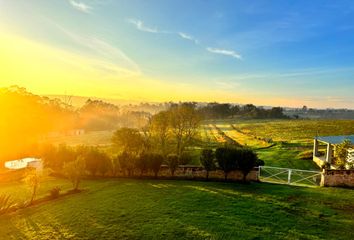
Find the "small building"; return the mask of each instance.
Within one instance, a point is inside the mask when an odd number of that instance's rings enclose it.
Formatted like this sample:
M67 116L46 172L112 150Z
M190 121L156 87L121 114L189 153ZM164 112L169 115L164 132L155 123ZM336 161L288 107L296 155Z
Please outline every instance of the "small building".
M345 140L349 140L350 142L354 143L354 135L344 135L342 136L327 136L317 137L314 139L313 154L313 160L317 165L321 167L325 163L333 164L333 158L336 146L337 145L341 143ZM321 146L322 147L325 146L325 150L324 152L320 151ZM350 157L352 153L348 150L348 157Z
M37 158L24 158L22 159L14 160L5 162L5 168L9 169L10 170L17 170L27 168L34 168L39 171L42 171L43 167L43 164L41 159Z

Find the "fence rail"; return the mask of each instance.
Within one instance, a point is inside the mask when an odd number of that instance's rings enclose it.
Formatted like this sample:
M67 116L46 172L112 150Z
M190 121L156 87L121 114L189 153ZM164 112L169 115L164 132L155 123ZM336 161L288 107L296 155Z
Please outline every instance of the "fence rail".
M319 186L321 179L321 172L317 171L306 170L296 169L285 168L266 166L259 166L259 177L261 181L293 185L306 185Z

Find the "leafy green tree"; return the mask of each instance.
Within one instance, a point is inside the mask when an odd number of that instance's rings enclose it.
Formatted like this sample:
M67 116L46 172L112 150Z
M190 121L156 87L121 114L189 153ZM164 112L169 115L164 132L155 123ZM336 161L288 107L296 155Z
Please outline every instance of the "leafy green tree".
M167 164L170 170L172 176L174 176L174 174L178 167L178 156L175 154L169 154L167 157Z
M66 176L71 182L73 186L73 190L76 191L79 189L79 185L83 176L85 173L85 158L82 156L78 156L76 160L69 162L64 164L64 168L63 169Z
M192 162L193 159L190 153L185 151L183 152L182 152L179 158L179 164L182 165L186 165Z
M136 160L135 163L136 170L137 168L140 172L140 176L141 176L148 170L148 166L149 158L151 157L150 154L146 153L141 154Z
M190 144L195 136L199 133L199 126L202 118L198 111L195 108L195 104L189 103L184 103L179 105L171 107L170 111L170 123L171 131L176 143L176 153L179 157L186 146Z
M120 168L119 159L119 155L115 155L117 156L113 156L111 159L111 163L112 173L113 176L116 176Z
M233 158L235 158L236 162L236 168L239 170L243 173L243 182L246 182L246 178L249 172L256 166L258 158L255 152L254 152L250 149L240 148L233 150Z
M219 167L224 173L224 178L226 182L227 178L227 177L229 173L237 168L236 162L234 158L235 153L235 149L231 148L221 147L219 148L217 148L215 152L215 156Z
M170 112L168 111L162 111L152 116L150 123L150 131L155 139L157 139L157 143L164 157L167 153L167 147L169 136L169 131L170 127L169 123L170 117Z
M131 176L134 174L134 170L136 165L136 163L135 163L137 159L136 155L132 154L133 153L129 153L125 151L118 156L119 160L119 164L121 167L121 169L125 175Z
M31 169L27 171L25 178L25 182L31 191L30 205L31 204L32 204L37 194L37 192L40 186L40 180L41 180L40 176L35 169Z
M344 169L346 164L347 159L348 149L352 147L353 146L351 142L351 141L346 139L341 143L337 145L336 144L335 152L336 164L340 169Z
M148 158L148 169L152 170L154 173L155 178L157 178L159 172L164 159L163 155L155 153L151 153Z
M138 129L130 128L120 128L114 132L112 139L112 143L119 149L120 148L125 152L133 153L138 154L143 149L144 141L143 137L140 133Z
M85 163L85 167L88 172L93 176L96 176L97 172L98 172L99 166L100 153L98 149L94 147L87 147L83 152L81 156L84 159Z
M214 153L212 149L203 149L200 158L200 162L206 171L206 178L208 181L209 177L209 172L215 169L216 168L215 163L215 158Z
M110 157L104 152L100 152L98 156L100 157L97 159L98 163L98 169L99 173L103 176L108 172L112 170L112 163Z

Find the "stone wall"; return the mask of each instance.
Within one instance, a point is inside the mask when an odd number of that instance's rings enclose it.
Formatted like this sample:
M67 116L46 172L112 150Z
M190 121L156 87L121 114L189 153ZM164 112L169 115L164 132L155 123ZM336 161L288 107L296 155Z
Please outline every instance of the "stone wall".
M337 187L335 186L342 187L354 187L354 170L323 170L323 173L321 179L321 186L332 187Z
M206 171L202 167L189 165L185 167L178 167L175 172L174 175L175 178L190 179L206 179ZM224 180L224 172L221 170L209 171L209 179L214 180ZM228 174L228 180L233 181L243 181L243 176L242 172L238 171L233 171ZM166 165L162 165L158 175L158 177L163 178L171 178L171 173L169 169ZM258 168L256 168L249 173L246 178L249 181L258 181L259 179L258 172ZM142 175L152 177L155 175L151 172L146 172ZM135 171L134 174L135 176L139 176L139 172ZM122 173L118 173L118 176L127 176Z

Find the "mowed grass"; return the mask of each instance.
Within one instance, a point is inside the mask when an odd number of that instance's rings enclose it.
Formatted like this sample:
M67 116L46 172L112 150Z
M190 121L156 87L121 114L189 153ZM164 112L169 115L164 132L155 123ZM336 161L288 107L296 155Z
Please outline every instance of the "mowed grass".
M232 183L199 182L189 181L154 180L107 179L105 180L85 181L82 186L87 190L75 195L71 195L22 210L9 215L0 216L0 239L353 239L354 213L354 191L346 189L320 188L309 188L261 183L254 183L247 185Z
M9 194L14 202L21 202L28 201L30 198L31 194L31 190L27 184L26 185L24 181L20 181L9 184L10 183L0 183L0 195L5 195ZM62 192L68 191L68 190L72 189L72 185L69 181L55 178L51 177L42 177L40 181L40 185L39 189L37 193L37 198L40 198L48 195L50 190L57 186L59 186L60 187Z

